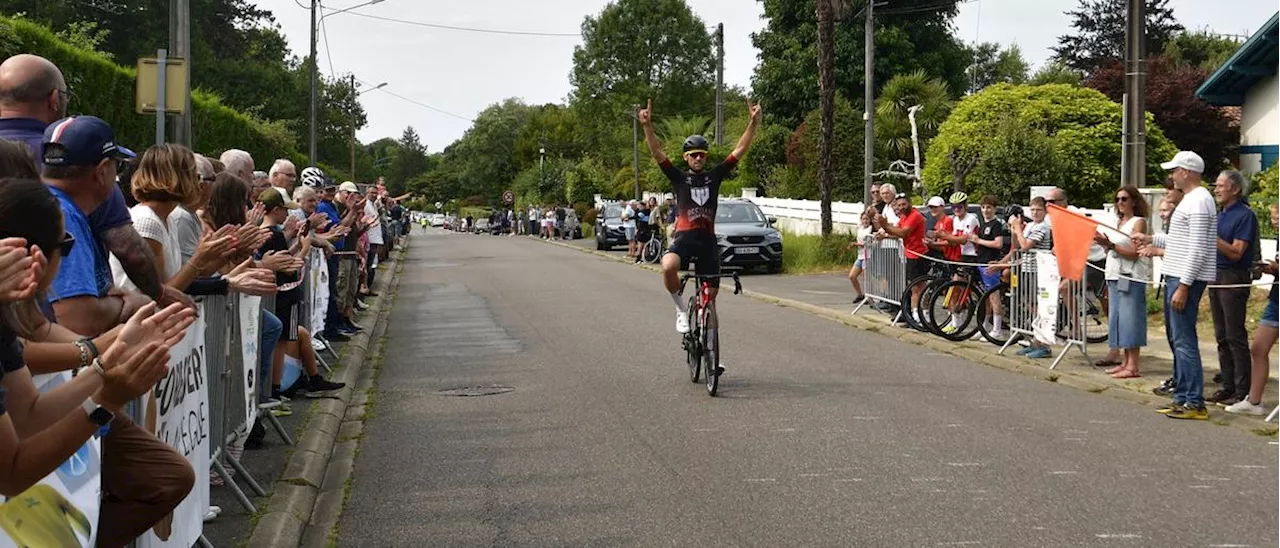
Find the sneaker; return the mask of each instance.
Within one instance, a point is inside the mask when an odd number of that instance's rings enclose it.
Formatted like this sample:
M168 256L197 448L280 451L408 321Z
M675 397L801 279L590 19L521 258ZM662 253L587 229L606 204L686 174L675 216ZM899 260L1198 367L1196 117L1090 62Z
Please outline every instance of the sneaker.
M326 350L325 344L316 338L311 338L311 345L314 351L319 352Z
M347 320L346 324L347 328L356 331L354 332L359 332L364 331L364 328L352 320Z
M998 339L1002 338L1003 332L1002 330L992 330L989 335L993 338Z
M1038 347L1028 346L1022 348L1015 353L1016 355L1023 356L1027 355L1030 352L1036 349Z
M1051 356L1051 352L1048 348L1042 347L1036 347L1036 348L1024 355L1028 358L1035 359L1040 359L1045 358Z
M719 364L716 368L715 373L716 376L720 376L724 374L725 370L725 368L723 364Z
M1175 403L1173 402L1169 402L1156 408L1157 413L1166 414L1182 406L1182 404Z
M1221 407L1228 407L1237 403L1244 400L1245 398L1238 396L1234 396L1218 401L1217 405Z
M852 304L858 304L865 300L865 295L858 295L852 300Z
M676 323L676 329L679 334L687 334L690 330L689 321L687 315L683 312L677 310Z
M324 397L330 393L341 389L345 387L346 383L333 382L326 379L320 375L310 378L307 382L306 393L307 397L312 398Z
M1231 398L1234 394L1230 392L1223 390L1218 390L1210 396L1204 399L1206 403L1218 403Z
M948 325L942 329L942 333L950 335L955 333L959 329L953 325Z
M285 406L281 406L270 410L270 413L275 417L279 418L292 416L292 411L289 407Z
M1195 420L1208 420L1210 416L1207 410L1204 406L1197 406L1183 405L1165 414L1166 417L1174 419Z
M1225 411L1229 413L1256 416L1262 416L1266 414L1267 410L1259 404L1256 405L1243 398L1242 400L1226 407Z
M1152 393L1156 395L1168 397L1172 396L1175 387L1174 386L1170 379L1165 381L1160 385L1152 389Z
M209 510L204 514L203 519L204 522L209 522L215 519L219 516L222 511L220 507L216 506L210 506Z
M332 342L345 342L350 341L350 337L346 334L336 330L323 332L322 334L325 340Z
M370 307L361 300L357 298L355 305L355 309L362 311L366 310Z

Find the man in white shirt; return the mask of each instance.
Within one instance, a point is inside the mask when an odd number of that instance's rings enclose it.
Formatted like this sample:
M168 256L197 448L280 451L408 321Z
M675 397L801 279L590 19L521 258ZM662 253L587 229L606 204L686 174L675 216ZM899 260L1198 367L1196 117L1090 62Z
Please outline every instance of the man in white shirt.
M364 207L365 217L372 219L372 224L366 232L369 244L366 265L366 277L367 291L361 296L378 296L373 290L375 273L381 248L384 244L384 240L380 220L380 214L377 206L379 191L377 187L371 185L368 191L367 200Z
M1169 342L1174 353L1175 385L1172 402L1158 410L1168 417L1179 419L1208 420L1209 416L1204 404L1203 387L1203 371L1196 328L1199 303L1207 285L1216 279L1217 235L1217 215L1215 199L1200 183L1205 163L1197 153L1180 150L1172 160L1160 166L1171 171L1170 176L1176 187L1184 191L1184 197L1171 216L1167 234L1156 235L1134 234L1131 239L1140 245L1150 245L1165 250L1162 270L1172 291L1168 291L1165 304L1168 310Z
M621 216L622 225L628 242L628 258L635 258L639 256L636 238L637 233L636 222L636 202L633 200L628 202Z

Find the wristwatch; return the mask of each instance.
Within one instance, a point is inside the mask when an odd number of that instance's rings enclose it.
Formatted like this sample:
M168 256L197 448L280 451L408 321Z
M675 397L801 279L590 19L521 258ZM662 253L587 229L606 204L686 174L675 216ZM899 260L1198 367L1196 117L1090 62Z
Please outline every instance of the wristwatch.
M109 411L105 408L97 404L90 398L86 398L82 404L82 408L86 413L89 420L100 427L108 425L114 418L114 414Z

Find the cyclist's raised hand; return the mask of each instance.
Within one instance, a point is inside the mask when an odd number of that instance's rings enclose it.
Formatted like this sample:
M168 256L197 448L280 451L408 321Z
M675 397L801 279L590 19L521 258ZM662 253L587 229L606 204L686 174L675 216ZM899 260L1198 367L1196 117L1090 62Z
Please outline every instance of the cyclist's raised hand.
M638 114L638 118L640 123L647 126L652 123L652 101L653 100L649 99L646 108L640 110Z

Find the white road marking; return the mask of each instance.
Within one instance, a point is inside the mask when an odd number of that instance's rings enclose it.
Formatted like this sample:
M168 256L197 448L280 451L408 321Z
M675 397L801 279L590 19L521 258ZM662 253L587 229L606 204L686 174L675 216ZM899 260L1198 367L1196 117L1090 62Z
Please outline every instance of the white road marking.
M972 462L947 462L946 465L954 467L977 467L982 466L982 463Z
M826 473L803 473L798 476L804 478L809 478L822 477L830 475Z
M1048 475L1076 475L1080 473L1077 471L1051 471Z
M1139 539L1144 538L1142 534L1124 533L1100 533L1095 535L1097 538L1106 539Z
M839 483L846 482L861 482L864 480L861 478L839 478L832 481Z
M950 542L940 542L936 544L939 546L958 546L975 545L979 545L982 543L979 541L952 541Z
M772 483L777 481L776 478L749 478L744 481L751 483Z

